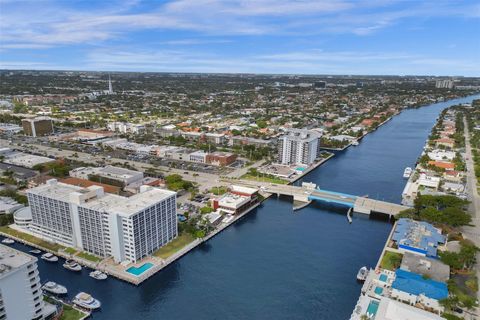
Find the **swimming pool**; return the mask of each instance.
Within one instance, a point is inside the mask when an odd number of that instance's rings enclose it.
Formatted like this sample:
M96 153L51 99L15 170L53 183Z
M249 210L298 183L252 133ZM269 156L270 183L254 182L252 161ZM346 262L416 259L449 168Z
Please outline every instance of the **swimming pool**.
M153 264L151 263L146 263L138 267L133 266L127 269L126 272L130 273L136 276L139 276L146 271L152 267L153 267Z
M381 295L383 292L383 288L381 287L376 287L374 291L375 293L376 294Z
M388 278L389 277L385 274L381 274L379 278L380 281L386 282L386 281Z
M367 310L367 314L375 316L377 312L379 306L379 302L372 300L369 304Z

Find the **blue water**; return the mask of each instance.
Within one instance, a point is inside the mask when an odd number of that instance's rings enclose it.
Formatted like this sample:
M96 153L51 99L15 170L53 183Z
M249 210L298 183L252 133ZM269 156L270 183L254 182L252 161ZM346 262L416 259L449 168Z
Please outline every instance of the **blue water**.
M255 211L208 242L194 250L138 287L110 278L101 282L89 277L86 268L79 273L74 273L62 268L62 260L55 264L38 261L42 281L52 280L68 286L70 298L80 291L88 292L102 302L102 310L93 314L93 319L143 319L314 319L343 320L349 318L360 292L360 286L355 279L360 266L375 266L391 228L390 223L354 213L352 225L347 222L345 207L329 210L319 202L293 213L291 199L271 198ZM317 183L324 189L356 195L368 195L373 198L399 202L406 181L402 178L405 166L413 166L440 111L451 104L470 101L470 98L406 111L363 139L359 146L349 148L306 176L303 180ZM16 243L17 248L28 249Z
M152 267L154 265L151 263L144 263L139 267L135 267L133 266L127 269L126 272L130 273L136 276L138 276L140 275Z

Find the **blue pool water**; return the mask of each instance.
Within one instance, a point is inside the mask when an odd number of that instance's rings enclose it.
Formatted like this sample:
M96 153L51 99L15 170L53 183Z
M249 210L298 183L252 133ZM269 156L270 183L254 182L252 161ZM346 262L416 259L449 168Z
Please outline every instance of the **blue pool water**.
M130 273L136 276L138 276L145 272L145 271L149 269L154 265L151 263L145 263L139 267L135 267L133 266L127 269L126 272Z
M367 313L371 315L376 315L379 306L379 302L375 301L372 300L369 304L367 309Z
M376 287L374 291L376 294L381 295L383 291L383 288L379 287Z

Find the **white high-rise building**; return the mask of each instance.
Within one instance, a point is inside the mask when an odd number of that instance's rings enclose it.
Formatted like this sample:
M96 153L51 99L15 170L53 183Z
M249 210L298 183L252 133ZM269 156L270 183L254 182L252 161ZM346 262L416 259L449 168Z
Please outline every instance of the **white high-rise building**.
M449 80L445 79L446 80L437 80L436 83L436 88L441 88L452 89L454 86L454 82L453 80Z
M58 182L53 178L45 184L28 190L27 193L32 215L31 231L44 238L67 246L81 249L101 257L112 256L116 262L128 261L135 262L152 253L175 238L178 234L176 210L176 193L171 191L159 189L147 186L142 186L139 193L130 197L126 197L105 193L102 187L94 186L83 188Z
M278 143L278 159L280 163L288 165L292 164L305 165L311 165L319 155L320 140L321 134L317 132L300 129L290 129L285 135L279 138Z
M110 75L109 73L109 83L108 81L109 87L108 92L109 94L113 94L114 92L113 93L113 88Z
M0 245L0 319L23 319L27 320L34 319L43 319L43 313L44 305L39 273L37 269L37 258L3 245Z

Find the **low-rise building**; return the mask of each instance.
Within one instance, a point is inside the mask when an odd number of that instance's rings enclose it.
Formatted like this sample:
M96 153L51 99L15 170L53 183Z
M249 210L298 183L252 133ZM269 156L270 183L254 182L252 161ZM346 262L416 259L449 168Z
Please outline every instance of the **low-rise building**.
M207 161L207 153L202 151L196 151L194 152L189 154L189 161L193 162L202 163L206 163Z
M409 305L386 297L382 297L379 302L378 307L373 319L378 320L445 320L438 315Z
M115 181L122 184L124 186L140 180L144 178L143 172L136 171L118 167L108 165L104 167L80 167L72 170L68 173L72 177L94 181L107 184L118 185Z
M251 188L247 187L231 185L228 193L226 193L218 199L213 199L213 209L218 210L227 214L238 214L242 212L257 202L258 193L258 189Z
M391 298L397 299L403 302L413 305L419 304L432 311L437 312L441 312L445 309L443 307L439 302L439 301L448 297L448 289L446 283L425 278L421 275L400 269L397 269L395 273L395 279L392 284Z
M392 239L398 247L399 250L403 252L410 252L414 254L431 257L436 257L438 245L446 243L446 237L441 234L440 230L436 228L432 225L426 222L403 218L402 218L397 221L392 237Z
M409 252L405 252L403 256L400 268L407 271L423 275L436 281L445 282L449 281L450 275L450 267L439 260L427 257L420 257L417 255Z
M206 161L209 165L210 164L218 166L227 166L235 162L237 158L237 155L232 153L224 152L215 152L207 154Z

